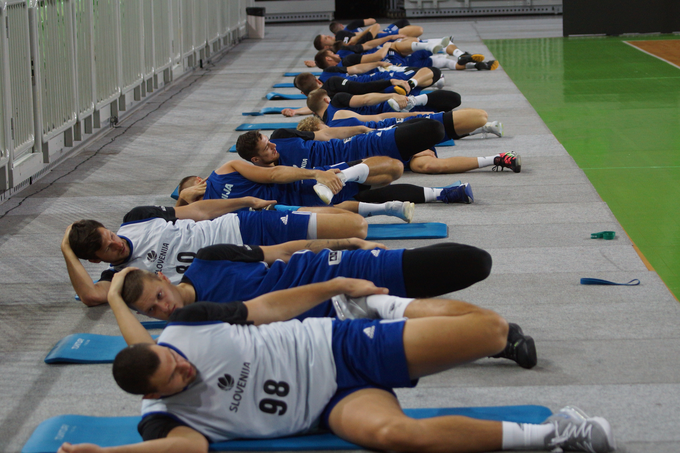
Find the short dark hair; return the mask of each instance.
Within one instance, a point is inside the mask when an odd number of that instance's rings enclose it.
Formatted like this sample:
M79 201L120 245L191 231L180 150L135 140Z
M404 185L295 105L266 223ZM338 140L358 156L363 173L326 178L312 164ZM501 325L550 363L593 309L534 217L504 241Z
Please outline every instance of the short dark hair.
M178 193L182 193L180 192L185 189L188 184L190 180L197 178L197 176L195 175L191 175L189 176L183 177L178 186Z
M326 57L330 51L326 49L322 50L321 50L315 55L314 59L315 63L319 68L324 69L328 67L329 65L325 58L327 58Z
M144 395L157 392L157 388L151 385L150 380L153 375L158 369L160 365L160 360L157 354L151 349L152 343L138 343L127 347L119 352L114 359L112 370L113 376L120 388L129 393L137 395Z
M328 95L327 91L323 89L318 89L309 93L307 99L307 106L312 112L316 113L322 109L324 103L323 99Z
M96 252L100 250L102 246L102 238L98 228L105 228L103 224L95 220L81 220L74 223L71 227L68 238L70 246L74 253L79 259L90 260L98 259Z
M323 36L319 34L318 36L317 34L313 41L314 48L317 50L322 50L324 47L321 42L322 37Z
M343 24L337 21L332 21L329 25L329 30L334 34L335 34L339 31L345 28Z
M253 131L249 131L245 133L238 137L236 144L236 149L240 157L250 162L251 162L253 157L258 157L257 146L261 138L260 130L255 130Z
M126 305L131 306L140 299L144 290L144 282L154 279L159 279L158 275L151 272L138 269L129 272L125 277L121 292L121 296Z
M316 77L312 73L304 72L297 75L294 80L294 84L296 88L297 88L307 96L310 92L319 88L318 86Z

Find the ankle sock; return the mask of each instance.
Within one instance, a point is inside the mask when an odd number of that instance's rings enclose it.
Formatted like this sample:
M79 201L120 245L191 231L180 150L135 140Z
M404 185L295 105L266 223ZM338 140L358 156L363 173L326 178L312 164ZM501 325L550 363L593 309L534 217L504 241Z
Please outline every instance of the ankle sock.
M499 154L495 154L497 155L482 157L478 157L478 164L479 168L481 168L489 166L494 165L494 162L495 158L499 156Z
M415 299L409 298L405 298L389 295L371 295L366 298L366 302L368 307L377 311L377 312L382 319L400 319L404 317L405 308Z
M516 450L545 448L545 438L554 432L554 426L551 424L533 424L506 422L502 422L502 450Z

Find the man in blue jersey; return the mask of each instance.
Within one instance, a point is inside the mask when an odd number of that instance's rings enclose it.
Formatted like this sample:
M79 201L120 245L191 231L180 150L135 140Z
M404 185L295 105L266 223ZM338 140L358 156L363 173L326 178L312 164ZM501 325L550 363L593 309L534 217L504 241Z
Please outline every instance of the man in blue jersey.
M366 237L367 222L358 215L339 210L329 213L329 208L322 208L324 212L315 212L319 208L306 208L299 213L268 211L243 211L249 208L259 209L270 205L276 201L246 197L227 200L208 200L181 207L166 207L150 206L136 207L125 215L119 230L115 233L96 220L81 220L68 227L62 240L61 247L71 282L80 299L85 305L92 306L105 303L108 289L114 273L128 266L140 267L152 271L163 271L174 283L179 283L182 275L200 248L217 243L241 244L246 243L262 245L273 244L299 239ZM95 263L103 262L111 264L108 268L95 283L79 260L83 259Z
M576 450L605 453L616 448L609 423L601 417L590 418L578 409L567 407L538 425L484 420L458 416L442 416L417 421L404 415L392 388L414 387L419 379L477 359L501 353L507 346L509 325L498 313L459 301L450 301L457 313L447 316L388 321L360 319L341 322L324 317L278 322L301 314L324 300L345 293L352 297L385 295L388 291L363 280L341 279L270 293L249 301L235 304L198 304L176 311L156 343L126 306L121 297L124 275L118 275L112 283L109 302L128 347L118 354L112 368L117 385L129 393L144 395L139 431L144 442L109 450L133 453L171 451L207 453L210 443L242 438L272 438L312 432L325 427L343 439L372 450L397 451L421 451ZM64 444L57 453L100 452L97 446Z

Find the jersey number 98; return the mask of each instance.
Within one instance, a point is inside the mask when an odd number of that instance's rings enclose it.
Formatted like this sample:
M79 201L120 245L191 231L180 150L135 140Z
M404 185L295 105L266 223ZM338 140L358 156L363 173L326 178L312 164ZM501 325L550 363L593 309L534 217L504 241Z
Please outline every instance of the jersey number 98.
M272 414L276 414L280 416L285 414L287 410L287 404L282 401L270 398L265 398L260 401L259 406L260 410L266 413ZM288 384L286 382L282 381L277 382L273 380L267 380L264 384L264 392L270 395L275 395L280 397L284 397L288 395L290 389Z

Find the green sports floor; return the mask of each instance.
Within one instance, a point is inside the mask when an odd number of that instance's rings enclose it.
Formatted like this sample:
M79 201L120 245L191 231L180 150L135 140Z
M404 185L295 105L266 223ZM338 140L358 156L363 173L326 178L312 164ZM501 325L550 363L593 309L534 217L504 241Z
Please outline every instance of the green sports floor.
M587 176L623 227L631 239L676 297L680 299L680 68L641 51L623 42L641 40L680 39L677 35L656 36L490 40L484 41L506 72Z

